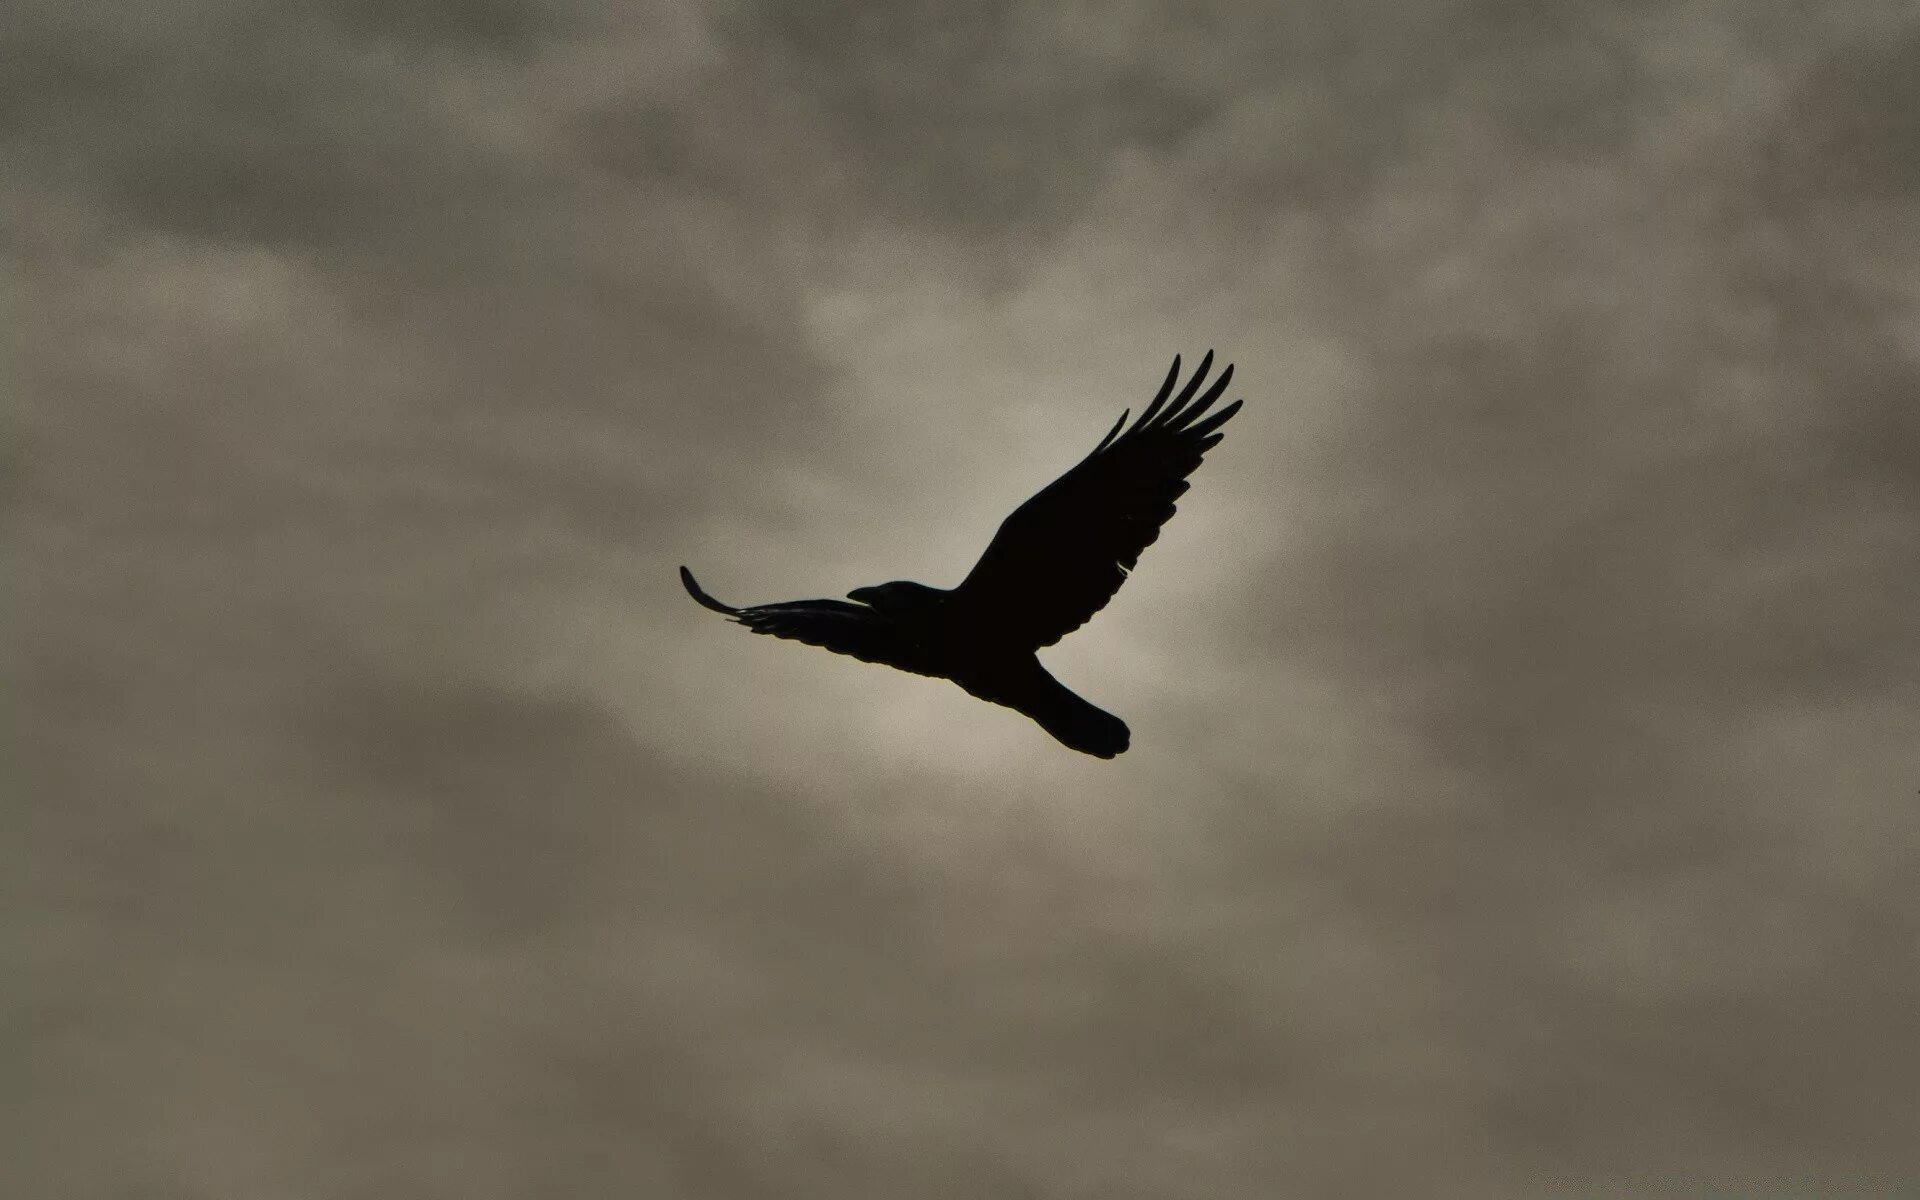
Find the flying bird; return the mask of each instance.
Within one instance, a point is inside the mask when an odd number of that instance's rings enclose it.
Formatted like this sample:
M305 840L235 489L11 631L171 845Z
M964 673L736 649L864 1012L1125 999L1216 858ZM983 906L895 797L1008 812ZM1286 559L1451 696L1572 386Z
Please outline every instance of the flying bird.
M900 580L853 589L846 600L813 599L735 608L708 596L685 566L680 567L681 582L696 601L757 633L790 639L921 675L952 680L970 694L1026 714L1066 747L1109 760L1129 747L1128 725L1069 690L1044 670L1035 653L1082 626L1111 599L1170 516L1205 452L1224 437L1217 430L1241 408L1240 399L1206 416L1232 379L1231 363L1195 398L1214 358L1209 350L1184 388L1169 403L1181 366L1178 355L1154 399L1130 427L1127 411L1088 456L1008 516L966 578L951 590Z

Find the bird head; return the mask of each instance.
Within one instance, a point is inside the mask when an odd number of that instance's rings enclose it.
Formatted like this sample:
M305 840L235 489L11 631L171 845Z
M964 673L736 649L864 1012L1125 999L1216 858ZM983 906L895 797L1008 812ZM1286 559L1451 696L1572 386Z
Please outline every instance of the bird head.
M912 581L891 581L886 583L854 589L847 594L850 599L866 604L877 610L893 613L921 612L933 606L942 594L939 590Z

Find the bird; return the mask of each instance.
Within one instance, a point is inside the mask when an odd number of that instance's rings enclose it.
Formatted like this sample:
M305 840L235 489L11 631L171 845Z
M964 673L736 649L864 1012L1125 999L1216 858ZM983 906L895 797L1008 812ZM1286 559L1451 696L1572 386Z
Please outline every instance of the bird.
M1241 399L1207 415L1231 382L1234 366L1228 363L1203 394L1199 390L1213 363L1209 349L1184 387L1170 400L1182 366L1178 354L1153 400L1129 427L1129 408L1089 454L1006 517L967 576L950 590L899 580L851 589L845 599L810 599L735 608L715 600L682 564L680 580L695 601L758 634L788 639L924 676L950 680L975 697L1024 713L1066 748L1109 760L1130 748L1127 723L1070 691L1044 668L1035 653L1083 626L1111 600L1170 518L1207 450L1223 439L1220 428L1242 408Z

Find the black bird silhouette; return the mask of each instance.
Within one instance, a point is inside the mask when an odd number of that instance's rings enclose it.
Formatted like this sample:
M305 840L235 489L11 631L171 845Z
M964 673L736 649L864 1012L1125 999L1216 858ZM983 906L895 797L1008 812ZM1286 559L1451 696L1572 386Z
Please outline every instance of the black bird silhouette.
M1126 431L1127 411L1086 458L1014 511L999 528L980 560L957 588L940 589L910 581L895 581L849 591L849 600L818 599L733 608L705 593L685 566L679 573L693 599L758 633L791 639L922 675L950 679L976 697L1020 711L1068 747L1108 760L1129 748L1127 724L1074 694L1045 671L1034 653L1083 625L1111 599L1175 509L1175 500L1189 488L1186 478L1223 435L1215 432L1242 407L1239 400L1201 420L1225 390L1234 370L1230 363L1203 394L1194 398L1213 361L1209 350L1185 388L1168 404L1180 367L1178 355L1152 403Z

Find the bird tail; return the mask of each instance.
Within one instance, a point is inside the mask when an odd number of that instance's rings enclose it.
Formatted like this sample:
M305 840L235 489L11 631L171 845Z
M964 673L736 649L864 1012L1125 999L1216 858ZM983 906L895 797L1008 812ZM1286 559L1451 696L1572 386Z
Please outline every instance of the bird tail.
M1108 760L1129 749L1131 733L1124 721L1083 699L1050 675L1036 660L1013 679L995 681L999 686L979 687L969 680L961 684L977 696L1016 710L1032 719L1057 740L1071 749Z

